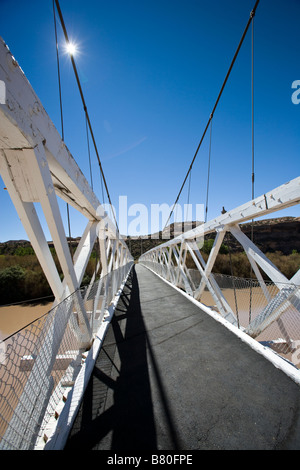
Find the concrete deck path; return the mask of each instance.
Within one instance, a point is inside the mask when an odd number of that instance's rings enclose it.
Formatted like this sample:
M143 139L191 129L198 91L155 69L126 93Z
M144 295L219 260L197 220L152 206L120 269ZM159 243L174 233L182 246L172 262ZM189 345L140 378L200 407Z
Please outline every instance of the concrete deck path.
M125 287L96 363L79 412L70 435L65 449L93 449L117 451L190 450L291 449L300 449L300 387L261 355L256 352L231 332L143 266L136 264Z

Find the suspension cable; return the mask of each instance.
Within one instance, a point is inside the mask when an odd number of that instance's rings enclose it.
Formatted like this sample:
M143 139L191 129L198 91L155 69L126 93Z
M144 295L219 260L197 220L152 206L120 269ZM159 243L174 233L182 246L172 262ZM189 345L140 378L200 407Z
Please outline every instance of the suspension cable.
M101 173L110 205L112 207L111 199L110 196L107 185L102 166L96 143L89 116L82 89L78 74L77 69L74 58L71 53L70 56L75 76L82 102L88 125L95 150ZM69 40L66 28L60 6L58 0L55 0L56 5L60 20L63 31L67 45L69 44ZM119 232L117 221L113 209L112 212L114 217L117 230Z
M58 75L59 97L60 105L61 127L61 132L63 142L64 140L64 132L63 113L62 96L61 87L60 70L59 53L58 48L57 27L55 8L54 0L53 1L53 5L54 25L55 37L56 47L57 69ZM68 243L71 256L73 256L73 253L71 239L71 225L70 221L69 204L67 203L66 202L67 214L68 231L69 235L69 243Z
M254 161L254 19L253 17L252 26L252 31L251 52L251 84L252 106L252 111L251 109L252 117L252 169L252 199L254 199L254 182L255 178Z
M255 171L254 164L255 166L254 157L254 102L254 19L253 17L252 25L252 29L251 52L251 139L252 161L252 176L251 180L252 190L252 200L254 199L255 195L254 185L255 183ZM252 218L251 233L251 239L253 243L253 225L254 221Z
M92 174L91 159L90 152L89 137L89 133L88 128L87 119L85 119L86 124L86 128L87 144L88 149L89 165L90 173L91 185L92 191L93 189L93 181Z
M64 141L64 129L63 120L62 101L61 85L60 72L60 66L58 48L57 28L56 18L55 5L54 0L53 1L53 5L54 25L55 34L56 50L57 66L58 78L59 94L60 106L61 126L62 141L63 139Z
M206 201L205 214L205 222L207 221L208 203L209 186L210 174L210 170L211 152L212 132L212 126L213 120L211 120L210 127L210 132L209 151L208 166L207 185Z
M228 246L229 258L231 275L232 285L234 293L235 308L238 326L238 328L240 328L239 313L237 299L235 282L233 270L233 265L232 260L230 243L229 234L227 231L226 233L227 242Z
M191 186L191 182L192 172L190 172L189 179L188 187L187 198L187 212L184 217L188 217L189 213L189 206L190 196ZM185 221L188 222L188 220ZM192 220L191 221L192 223Z
M252 176L251 180L252 190L252 201L255 197L254 184L255 180L254 163L254 19L253 17L252 26L251 52L251 139L252 161ZM250 281L250 289L249 312L249 323L250 325L252 314L252 281ZM253 243L254 235L254 219L252 219L251 226L251 240ZM252 279L253 269L251 264L250 271L250 277Z
M188 190L187 201L187 205L189 205L190 196L191 182L191 178L192 174L190 171L189 179Z
M192 172L190 172L189 177L188 187L187 194L187 199L186 212L183 213L183 227L180 229L182 230L184 226L185 222L191 222L192 224L192 219L190 220L188 219L189 215L189 203L190 199L191 183ZM192 226L191 227L192 229Z
M189 168L176 199L166 223L164 229L167 225L168 224L173 212L174 208L178 201L182 191L193 165L196 158L205 136L210 123L213 117L218 104L230 74L239 52L251 22L254 17L259 1L257 0L253 9L250 14L247 24L241 38L238 46L231 63L225 78L218 96L206 126L193 158Z

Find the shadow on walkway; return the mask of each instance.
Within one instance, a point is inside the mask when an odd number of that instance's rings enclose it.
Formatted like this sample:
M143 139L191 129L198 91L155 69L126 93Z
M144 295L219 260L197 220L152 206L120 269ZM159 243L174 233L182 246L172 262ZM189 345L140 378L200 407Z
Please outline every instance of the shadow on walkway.
M79 412L72 429L65 449L138 450L157 450L157 438L155 426L149 372L149 359L154 374L170 435L174 448L177 449L177 436L174 428L153 352L148 338L141 310L138 280L133 267L120 299L85 393Z
M251 450L300 449L300 409L299 386L263 356L259 354L235 334L165 283L143 266L137 265L133 270L124 289L97 360L81 406L65 449L93 449L117 451L192 450Z

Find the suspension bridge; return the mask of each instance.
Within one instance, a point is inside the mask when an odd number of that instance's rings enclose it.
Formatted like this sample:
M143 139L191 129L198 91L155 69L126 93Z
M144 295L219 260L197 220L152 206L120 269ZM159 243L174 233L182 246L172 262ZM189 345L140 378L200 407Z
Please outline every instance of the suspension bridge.
M289 280L241 230L242 223L300 204L300 176L296 178L171 239L144 253L136 264L114 221L110 219L90 186L5 42L0 40L0 173L55 297L51 311L1 343L0 384L0 449L190 450L207 449L300 449L299 345L300 341L300 269ZM226 234L230 234L244 249L255 277L243 279L214 274L214 265ZM86 226L74 255L70 252L57 199L62 199L86 218ZM96 269L88 287L83 291L80 286L95 243L100 249ZM36 204L41 208L50 231L63 274L62 280L49 248ZM214 233L214 243L206 261L201 251L204 236ZM88 125L93 136L91 125L81 89ZM220 94L206 127L203 139L219 100ZM255 15L252 11L244 35ZM196 156L196 152L183 186L187 179ZM239 308L243 297L246 307Z

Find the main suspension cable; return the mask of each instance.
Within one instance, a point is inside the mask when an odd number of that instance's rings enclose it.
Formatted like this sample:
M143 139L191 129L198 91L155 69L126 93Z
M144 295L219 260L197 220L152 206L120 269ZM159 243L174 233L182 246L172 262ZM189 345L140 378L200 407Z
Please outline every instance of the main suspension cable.
M89 165L90 173L91 185L92 191L93 189L93 184L92 171L91 158L90 153L89 136L88 126L87 119L85 119L86 127L87 145L88 149Z
M255 195L254 187L255 181L254 158L254 19L253 17L252 26L251 52L251 135L252 164L252 176L251 180L252 192L252 200L254 199ZM249 313L249 323L250 325L252 314L252 281L250 287ZM251 240L253 243L254 237L254 219L252 219L251 226ZM250 277L252 279L253 269L251 264L250 271Z
M54 26L55 35L56 49L57 69L58 75L59 97L60 103L60 108L61 124L61 128L62 140L64 140L64 132L63 117L62 96L61 89L60 68L59 55L58 48L57 27L56 17L55 6L54 0L53 1Z
M72 63L73 69L78 87L87 121L91 136L94 146L101 173L105 187L110 206L112 207L111 199L110 196L107 185L102 166L95 139L90 120L82 89L78 74L77 69L74 58L72 54L70 54L71 61ZM66 28L60 6L58 0L55 0L56 5L60 20L63 31L67 45L69 45L69 40ZM117 230L119 232L117 221L113 209L112 212L114 217Z
M61 127L61 131L62 139L64 142L64 131L63 114L62 95L61 88L60 69L59 54L58 47L57 26L57 25L54 0L53 1L53 7L54 25L55 37L56 47L57 69L58 75L59 97L60 105ZM68 230L69 236L69 247L71 255L73 257L73 253L71 239L71 225L70 220L69 205L70 204L66 203L67 213Z
M252 31L251 52L251 83L252 105L252 111L251 109L252 117L252 199L254 199L254 187L255 179L254 158L254 19L253 17L252 26Z
M210 173L211 154L212 133L212 128L213 120L211 120L210 125L210 132L209 151L208 166L207 185L206 201L205 214L205 222L207 222L208 204L209 189Z
M256 11L257 7L259 3L259 0L257 0L254 7L250 13L250 16L237 48L227 73L220 91L206 126L200 141L193 158L189 168L176 199L166 223L164 229L165 229L173 213L175 207L178 201L182 191L193 165L196 158L205 136L210 123L213 117L224 89L233 67L245 37Z

